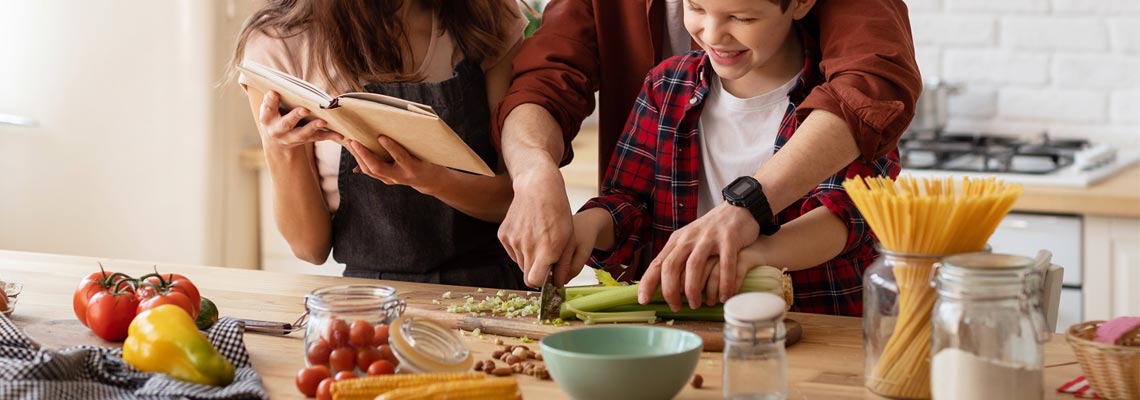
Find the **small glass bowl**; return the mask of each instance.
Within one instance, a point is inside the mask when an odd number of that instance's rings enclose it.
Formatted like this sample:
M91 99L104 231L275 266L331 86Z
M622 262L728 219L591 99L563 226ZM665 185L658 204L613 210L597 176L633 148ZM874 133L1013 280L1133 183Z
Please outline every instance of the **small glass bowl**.
M6 300L7 306L0 310L0 313L6 316L10 316L14 312L14 308L17 302L18 296L22 289L22 284L18 283L6 282L0 281L0 287L2 287L2 292L6 294L7 299Z

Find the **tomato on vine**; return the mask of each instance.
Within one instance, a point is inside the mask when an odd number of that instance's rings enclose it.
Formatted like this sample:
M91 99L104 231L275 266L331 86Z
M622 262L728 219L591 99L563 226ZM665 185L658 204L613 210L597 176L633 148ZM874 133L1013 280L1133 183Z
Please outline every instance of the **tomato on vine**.
M114 288L97 292L90 298L86 306L85 317L86 323L95 334L104 340L113 341L123 341L128 335L128 329L131 322L135 317L139 302L133 290L133 280L122 280Z
M125 281L133 281L132 278L125 274L106 271L101 263L99 263L100 271L94 272L82 279L76 289L73 295L73 310L77 318L84 326L88 326L87 314L87 310L93 296L101 292L114 291L119 284ZM133 296L134 286L122 288Z
M156 269L155 273L142 276L137 293L139 302L137 313L166 304L173 304L185 310L194 320L200 312L201 302L200 293L194 284L185 276L178 274L159 274Z

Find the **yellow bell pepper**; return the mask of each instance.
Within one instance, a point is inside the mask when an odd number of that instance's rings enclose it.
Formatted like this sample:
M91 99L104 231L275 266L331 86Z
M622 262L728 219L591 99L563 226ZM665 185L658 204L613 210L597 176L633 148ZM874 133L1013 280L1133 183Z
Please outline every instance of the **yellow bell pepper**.
M167 374L177 379L194 383L218 386L226 386L234 380L234 367L214 349L204 334L198 331L193 320L186 311L177 306L167 304L140 313L132 321L128 330L128 337L123 345L123 360L141 371Z

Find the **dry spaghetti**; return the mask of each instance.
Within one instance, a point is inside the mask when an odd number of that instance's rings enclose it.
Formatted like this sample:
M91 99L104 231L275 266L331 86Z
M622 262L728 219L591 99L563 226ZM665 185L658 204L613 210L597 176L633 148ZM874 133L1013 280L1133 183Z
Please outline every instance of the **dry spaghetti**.
M881 395L898 398L930 398L930 318L937 294L929 284L930 272L938 256L984 250L987 241L1021 193L1021 185L1006 184L993 178L983 179L963 178L958 186L951 178L933 179L918 179L903 176L896 181L886 178L867 178L857 177L844 182L845 189L885 249L895 253L929 255L929 258L902 257L895 261L893 269L898 289L898 316L886 346L866 375L866 383L869 389Z

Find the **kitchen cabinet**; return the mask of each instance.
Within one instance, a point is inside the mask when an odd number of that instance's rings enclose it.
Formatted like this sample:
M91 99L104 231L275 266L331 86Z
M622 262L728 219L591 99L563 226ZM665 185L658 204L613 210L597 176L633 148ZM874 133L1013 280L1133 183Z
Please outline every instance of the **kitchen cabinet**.
M1084 256L1085 272L1083 288L1085 305L1084 310L1085 320L1101 320L1119 316L1129 315L1133 316L1140 315L1140 249L1140 218L1130 218L1089 216L1084 219Z

